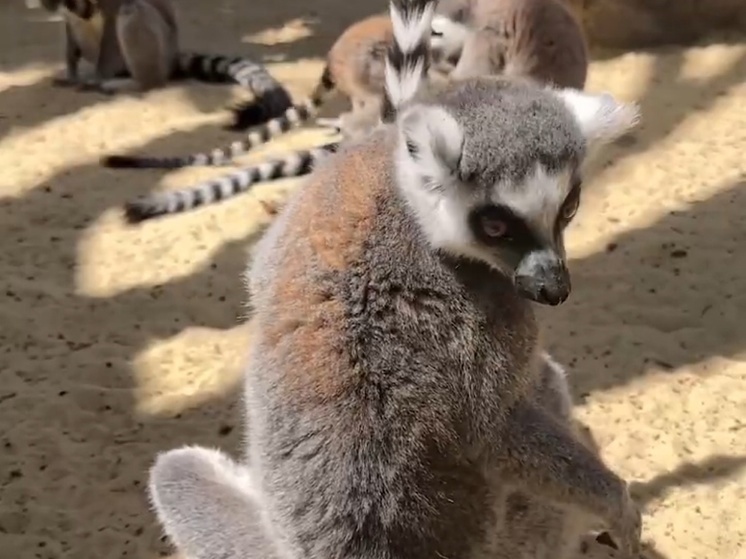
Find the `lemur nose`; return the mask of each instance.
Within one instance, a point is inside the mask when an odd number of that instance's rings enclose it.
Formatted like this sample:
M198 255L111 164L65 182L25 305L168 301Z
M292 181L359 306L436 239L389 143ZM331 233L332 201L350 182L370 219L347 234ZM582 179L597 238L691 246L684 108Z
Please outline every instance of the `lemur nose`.
M558 284L554 284L554 288L550 288L546 285L541 286L539 290L539 298L541 303L552 305L558 305L564 302L568 298L570 291L562 285L557 290Z
M519 266L514 277L514 283L519 292L524 296L538 303L555 306L560 304L568 299L571 289L571 284L569 272L561 259L555 255L545 252L531 255Z

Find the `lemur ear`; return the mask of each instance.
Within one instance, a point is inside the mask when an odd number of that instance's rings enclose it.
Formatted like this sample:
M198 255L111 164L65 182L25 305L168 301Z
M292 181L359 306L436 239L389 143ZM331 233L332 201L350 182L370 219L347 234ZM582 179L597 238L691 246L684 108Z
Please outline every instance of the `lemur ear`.
M598 144L610 142L619 137L639 123L640 119L639 107L634 103L623 103L607 93L601 94L593 94L570 88L555 91L574 115L584 135L590 144Z
M438 172L449 174L456 172L461 155L464 138L462 129L453 117L443 107L420 105L414 105L404 110L399 119L400 139L411 161L422 168L423 174L431 176Z

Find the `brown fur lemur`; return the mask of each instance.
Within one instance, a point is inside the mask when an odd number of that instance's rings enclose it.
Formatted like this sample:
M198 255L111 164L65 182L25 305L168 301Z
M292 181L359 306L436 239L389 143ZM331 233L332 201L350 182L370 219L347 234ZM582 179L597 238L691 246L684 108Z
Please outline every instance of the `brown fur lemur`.
M42 0L43 7L50 11L60 10L65 20L65 69L54 81L59 86L77 85L85 89L93 89L107 93L122 91L142 91L164 86L170 79L193 78L209 82L234 82L251 90L257 99L250 109L255 118L267 120L283 113L291 104L289 93L262 65L246 58L191 53L179 50L179 27L173 0ZM79 68L82 59L93 65L93 71L81 76Z
M585 445L552 399L562 398L560 389L544 400L543 358L533 304L559 305L571 295L571 279L564 247L564 232L580 205L582 166L589 153L636 124L638 109L606 95L540 85L531 80L491 77L458 80L438 92L422 86L430 65L429 32L437 0L391 0L395 40L388 54L381 126L362 139L345 143L316 167L260 239L247 278L256 327L244 383L248 448L238 462L215 450L191 446L159 454L150 474L149 493L161 523L177 547L192 559L231 559L253 555L275 559L526 559L573 559L579 556L638 559L642 520L625 482ZM618 550L589 537L588 528L598 522L607 527Z
M584 87L588 65L587 47L581 25L567 6L557 0L442 0L432 22L431 46L441 64L450 59L454 67L449 69L451 79L497 74L530 77L541 82L579 89ZM106 157L104 165L119 167L174 167L221 164L263 143L312 117L327 95L335 86L352 99L353 110L336 119L317 119L317 123L337 129L347 137L356 137L367 133L379 123L378 112L383 91L384 53L392 38L391 19L386 15L376 15L353 24L340 37L330 51L321 81L309 98L288 110L285 115L250 133L246 140L235 142L229 147L193 155L161 158L118 156ZM145 207L172 208L180 212L195 207L190 200L206 203L226 199L225 195L218 197L201 195L205 184L173 194L159 194L132 202L128 207L128 215L156 216L162 213L138 212ZM220 191L231 196L244 192L243 187ZM211 183L225 185L230 175ZM311 165L286 168L310 171ZM256 171L254 167L242 170L243 175ZM184 202L176 205L176 194Z
M270 120L250 117L257 114L256 101L236 107L233 111L242 115L236 120L236 127L244 128L255 126L244 139L236 141L227 146L189 155L165 157L114 155L107 156L101 161L104 166L118 168L180 168L188 166L206 166L223 165L274 138L302 125L317 115L319 109L334 91L338 91L351 101L352 110L334 120L321 119L320 124L341 130L347 138L366 133L378 123L380 100L383 92L385 57L386 50L392 39L392 29L390 17L386 14L368 17L349 26L336 41L327 54L325 66L319 81L310 95L301 101L290 106L280 115Z
M587 75L588 61L587 47L582 27L570 9L558 0L443 0L433 20L431 46L440 62L453 61L448 77L455 79L498 74L527 77L564 87L583 89ZM319 119L318 123L352 136L366 133L378 124L378 109L382 97L384 76L384 55L392 37L391 19L386 15L375 15L355 23L343 32L329 51L326 65L319 82L309 97L287 109L284 114L260 125L241 140L235 141L231 145L184 156L161 157L114 155L105 157L102 162L105 166L119 168L179 168L189 166L222 165L315 117L320 107L332 91L338 89L351 100L353 110L335 119ZM243 127L261 124L245 115L238 119ZM255 102L235 108L239 113L255 111Z
M589 64L587 45L582 26L570 8L560 0L442 0L433 19L431 46L440 61L451 61L453 68L449 75L453 80L495 74L530 78L561 87L584 89Z

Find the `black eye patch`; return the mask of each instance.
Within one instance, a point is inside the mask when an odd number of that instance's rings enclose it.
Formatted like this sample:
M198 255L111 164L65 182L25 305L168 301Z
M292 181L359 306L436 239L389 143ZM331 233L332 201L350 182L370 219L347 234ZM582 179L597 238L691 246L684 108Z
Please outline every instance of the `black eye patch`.
M478 208L470 213L468 219L469 226L477 240L485 245L492 246L510 245L518 249L537 244L537 240L529 227L523 219L506 206L489 204ZM504 233L499 236L493 236L498 224L504 224Z
M570 191L567 195L559 211L555 224L555 234L559 234L559 232L571 222L574 217L580 202L580 198L582 187L582 183L579 178L575 178Z
M413 159L417 159L419 155L420 150L418 145L408 138L406 140L406 147L409 154Z

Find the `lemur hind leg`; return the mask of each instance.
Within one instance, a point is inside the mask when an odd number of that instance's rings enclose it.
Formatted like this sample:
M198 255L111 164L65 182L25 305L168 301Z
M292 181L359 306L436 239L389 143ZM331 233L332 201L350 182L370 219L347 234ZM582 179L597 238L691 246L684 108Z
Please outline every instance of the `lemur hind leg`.
M163 86L168 82L173 72L178 46L176 28L150 0L125 0L121 4L116 15L115 30L119 47L127 69L127 75L119 75L85 83L83 88L96 90L108 94L127 92L140 92Z
M264 559L279 559L280 555L262 514L261 503L249 468L216 450L193 446L170 450L158 456L149 476L149 494L155 511L167 534L179 550L191 559L214 559L249 556Z
M178 50L178 34L173 21L169 21L153 2L148 0L126 0L121 5L117 16L116 29L121 51L131 77L131 81L117 80L105 80L100 87L106 92L129 91L146 91L166 85L173 73Z
M79 84L79 66L82 56L82 50L76 41L71 28L70 23L66 20L64 29L65 35L65 68L52 78L53 85L60 87L70 87Z

